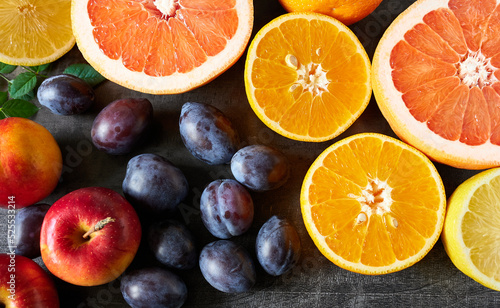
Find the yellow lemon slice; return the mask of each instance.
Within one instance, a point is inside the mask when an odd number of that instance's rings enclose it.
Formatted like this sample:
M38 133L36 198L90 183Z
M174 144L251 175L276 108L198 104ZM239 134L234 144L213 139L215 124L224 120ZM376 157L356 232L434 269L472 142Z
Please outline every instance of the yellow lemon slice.
M35 66L55 61L66 53L74 46L75 42L71 26L71 0L2 0L0 3L0 61L12 65L20 65Z

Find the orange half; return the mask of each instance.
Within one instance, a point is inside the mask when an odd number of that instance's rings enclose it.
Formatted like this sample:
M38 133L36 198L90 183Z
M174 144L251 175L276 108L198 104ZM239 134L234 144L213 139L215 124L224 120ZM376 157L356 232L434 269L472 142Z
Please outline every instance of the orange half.
M362 45L349 28L332 17L315 13L289 13L272 20L257 33L249 48L245 68L245 84L248 100L255 113L269 128L286 137L297 140L318 142L333 139L347 129L361 114L369 102L371 95L370 70L370 61Z
M304 223L312 239L321 252L331 261L342 268L359 273L372 275L389 273L401 270L410 266L422 259L436 243L443 227L446 205L446 198L442 181L435 167L425 155L401 141L379 134L367 133L352 136L338 142L326 149L311 166L304 180L301 193L301 206Z

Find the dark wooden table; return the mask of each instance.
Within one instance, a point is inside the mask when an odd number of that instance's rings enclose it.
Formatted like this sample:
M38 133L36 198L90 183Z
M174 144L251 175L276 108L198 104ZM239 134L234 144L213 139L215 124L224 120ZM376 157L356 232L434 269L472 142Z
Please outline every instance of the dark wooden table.
M185 222L196 238L199 249L215 239L203 226L199 213L199 199L204 186L216 178L232 178L229 166L209 166L197 160L186 150L179 136L178 119L182 104L190 101L208 103L218 107L233 121L239 132L244 144L267 144L278 148L287 155L293 166L290 180L280 189L265 193L252 193L255 206L255 217L252 228L245 234L232 239L247 248L255 259L254 242L260 226L272 215L279 214L290 219L297 227L303 247L301 260L292 272L280 277L273 277L267 274L257 265L258 280L252 291L244 294L225 294L214 289L205 281L198 268L178 273L186 282L189 292L185 307L389 307L500 307L500 293L486 288L461 273L451 262L439 241L426 257L414 266L396 273L379 276L367 276L353 273L337 267L320 254L307 233L301 217L299 198L302 181L310 165L321 152L334 142L353 134L363 132L379 132L395 137L388 124L382 116L373 97L365 112L348 130L335 139L324 143L307 143L290 140L271 131L255 116L248 103L245 93L243 77L245 54L234 66L211 83L184 94L159 96L137 93L107 81L96 88L98 102L85 114L74 116L55 116L43 107L32 119L45 126L55 137L61 148L65 165L61 182L51 196L44 201L52 203L70 191L87 186L104 186L122 193L121 187L127 162L131 157L143 153L156 153L169 159L185 173L190 185L190 194L180 205L177 218ZM127 97L148 98L154 105L154 131L143 146L125 156L111 156L97 150L90 141L90 129L94 118L101 109L113 100ZM54 278L59 291L62 307L127 307L119 290L120 279L99 287L77 287ZM408 0L384 0L377 10L363 20L349 27L357 34L371 58L382 34L395 17L414 1ZM285 12L276 0L255 0L254 34L269 21ZM460 183L477 172L461 170L437 164L449 196ZM51 75L61 73L69 64L85 62L76 47L52 66ZM158 265L143 242L130 269ZM0 252L7 252L6 211L0 212ZM148 221L143 220L143 230L147 229ZM0 88L5 88L5 83L0 80ZM36 258L37 263L42 264L41 258Z

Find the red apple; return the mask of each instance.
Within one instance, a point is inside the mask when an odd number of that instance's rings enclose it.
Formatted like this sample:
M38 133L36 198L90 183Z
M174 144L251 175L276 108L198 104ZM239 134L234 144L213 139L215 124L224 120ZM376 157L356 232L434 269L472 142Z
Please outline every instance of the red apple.
M132 261L138 249L141 237L141 227L139 219L135 211L128 201L116 192L107 188L91 187L76 190L62 197L51 206L43 221L40 238L41 255L46 266L53 274L63 280L76 285L85 286L91 286L100 285L111 281L120 276Z
M0 307L17 307L22 308L26 307L35 308L59 308L59 300L56 288L50 276L36 263L29 258L13 254L0 254L0 287Z

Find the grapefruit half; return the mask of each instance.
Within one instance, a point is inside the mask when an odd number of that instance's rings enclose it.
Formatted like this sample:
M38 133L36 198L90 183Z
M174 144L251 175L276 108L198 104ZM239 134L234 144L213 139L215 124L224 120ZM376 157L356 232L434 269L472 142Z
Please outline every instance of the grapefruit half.
M500 6L496 0L419 0L402 13L385 32L376 50L373 61L372 73L374 94L380 109L392 128L399 137L417 148L436 161L455 167L469 169L482 169L500 165L500 35Z
M239 59L248 44L253 24L253 2L249 0L138 0L72 0L72 25L77 44L86 60L106 78L125 87L142 92L156 94L169 94L185 92L207 83L225 71Z

